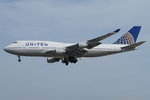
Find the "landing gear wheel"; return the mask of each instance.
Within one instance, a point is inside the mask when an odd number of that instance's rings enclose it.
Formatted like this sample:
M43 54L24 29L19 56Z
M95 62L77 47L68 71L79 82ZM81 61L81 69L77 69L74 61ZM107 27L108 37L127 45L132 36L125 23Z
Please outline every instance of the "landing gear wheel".
M18 59L18 62L21 62L21 59Z
M21 59L20 58L22 57L18 56L18 62L21 62Z
M62 63L65 63L66 65L66 67L69 63L67 58L63 58L65 59L62 59Z
M68 59L70 62L75 64L78 60L76 60L78 59L73 56L69 56L71 57L68 57Z
M66 62L66 64L65 62L66 66L70 63Z

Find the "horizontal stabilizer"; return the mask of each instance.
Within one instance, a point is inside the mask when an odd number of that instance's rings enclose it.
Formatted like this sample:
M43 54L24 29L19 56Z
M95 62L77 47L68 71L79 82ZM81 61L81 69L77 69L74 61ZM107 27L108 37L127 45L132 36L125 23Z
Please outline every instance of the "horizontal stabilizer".
M136 43L120 48L123 49L133 49L141 45L147 41L142 41L137 43Z

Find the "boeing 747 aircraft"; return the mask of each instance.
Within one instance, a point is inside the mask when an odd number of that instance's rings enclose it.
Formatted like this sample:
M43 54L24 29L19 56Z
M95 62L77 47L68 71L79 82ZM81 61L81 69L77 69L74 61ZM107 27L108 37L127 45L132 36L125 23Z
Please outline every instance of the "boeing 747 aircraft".
M115 31L99 37L89 40L84 43L63 43L47 41L20 41L14 42L11 44L5 47L4 50L7 52L18 56L18 62L21 62L21 60L20 56L33 56L37 57L38 56L43 57L47 57L47 61L48 63L52 63L61 61L67 65L70 63L76 63L78 60L78 58L85 57L97 57L109 55L119 53L135 50L139 47L138 46L142 45L145 41L138 42L136 43L137 38L141 28L141 26L135 26L131 29L115 42L111 44L102 44L100 41L113 35L119 32L121 30L119 29L115 30Z

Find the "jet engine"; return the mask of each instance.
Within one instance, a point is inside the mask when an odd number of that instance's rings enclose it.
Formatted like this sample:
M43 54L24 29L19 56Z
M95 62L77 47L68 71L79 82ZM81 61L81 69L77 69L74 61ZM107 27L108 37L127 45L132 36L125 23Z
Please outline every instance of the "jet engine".
M52 63L59 62L60 59L58 58L50 58L52 59L47 58L47 63Z
M54 55L63 55L65 52L65 50L61 49L56 49L52 50L46 51L47 54Z
M57 54L64 54L65 52L65 50L61 49L56 49L55 52Z
M82 48L86 48L88 45L89 44L83 43L78 43L77 46L82 49Z
M82 49L82 48L86 48L90 49L101 44L100 42L88 42L86 43L78 43L77 46Z

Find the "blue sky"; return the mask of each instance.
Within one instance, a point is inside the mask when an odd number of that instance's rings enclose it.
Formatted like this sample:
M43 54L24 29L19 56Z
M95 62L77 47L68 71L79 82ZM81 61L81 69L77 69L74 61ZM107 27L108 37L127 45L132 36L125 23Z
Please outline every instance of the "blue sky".
M1 47L0 56L0 99L3 100L51 100L82 100L84 99L89 100L93 99L94 100L134 100L132 99L141 100L148 100L150 97L150 78L149 80L150 73L149 60L150 56L149 49L150 48L149 43L150 38L149 29L150 24L149 22L150 14L148 13L150 1L148 0L77 0L0 0L0 49ZM138 41L144 40L148 41L138 49L140 50L104 57L83 59L76 64L72 64L67 67L61 63L47 64L45 58L22 57L22 62L18 64L16 56L5 53L3 49L5 46L17 40L44 40L64 42L82 42L87 40L104 34L113 31L118 28L122 30L117 34L101 42L104 43L112 43L127 31L134 25L141 25L142 29L139 36Z

